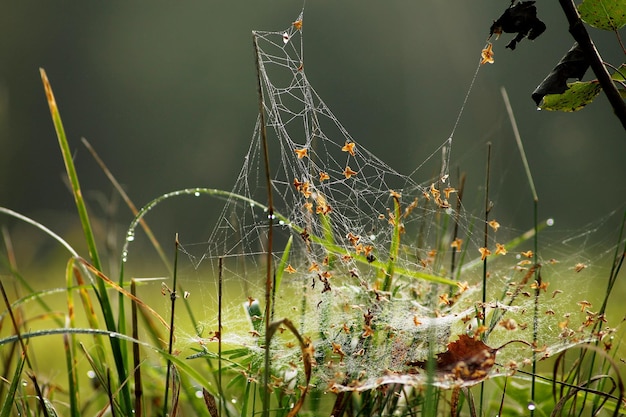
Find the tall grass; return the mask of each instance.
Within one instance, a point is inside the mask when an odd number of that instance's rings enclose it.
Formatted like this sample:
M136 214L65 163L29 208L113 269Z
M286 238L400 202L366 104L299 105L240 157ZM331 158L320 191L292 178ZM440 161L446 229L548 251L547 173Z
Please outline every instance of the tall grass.
M496 350L488 346L490 332L503 317L505 310L488 310L488 275L494 271L486 255L482 260L483 278L482 291L475 295L475 317L482 326L471 328L472 338L452 338L443 350L436 348L440 337L432 330L422 335L428 342L429 358L407 364L399 380L360 390L322 386L323 380L316 373L344 360L346 346L328 340L322 345L287 318L275 317L276 294L294 249L290 238L285 248L273 249L271 232L274 222L290 220L273 208L268 146L265 137L263 149L267 175L268 205L222 190L198 188L176 191L159 197L139 210L124 196L135 217L129 228L117 281L106 275L102 267L95 237L53 91L44 70L40 72L89 255L86 260L61 237L35 221L3 207L0 212L30 224L57 241L68 253L64 289L66 309L57 312L47 301L54 291L35 291L18 270L8 232L2 261L10 275L0 283L5 305L1 325L2 376L0 417L15 415L29 416L84 415L146 415L255 416L335 415L340 416L391 415L516 415L617 415L623 411L624 388L618 362L615 335L604 328L606 310L626 253L623 220L601 309L590 318L589 343L579 343L557 354L552 372L541 372L537 364L542 354L538 341L537 308L534 312L532 340L521 341L532 346L532 371L497 362ZM195 329L198 323L177 280L177 254L173 258L173 287L164 289L171 301L169 321L163 318L137 294L142 281L125 278L124 266L137 226L150 232L144 216L164 200L187 195L202 195L239 200L269 214L264 308L251 300L245 306L252 325L250 331L260 334L258 346L222 346L222 263L220 258L217 352L202 345L193 356L184 357L175 351L175 317L183 314L177 304L182 302L188 319ZM432 304L455 297L465 271L479 260L464 252L458 257L453 250L449 275L409 269L397 261L403 249L401 219L403 214L400 196L393 196L393 228L386 259L374 259L335 243L332 221L323 223L328 233L307 237L337 259L348 255L358 264L381 271L376 282L366 283L375 289L376 297L392 299L400 287L400 277L431 284ZM518 141L533 194L534 229L503 245L509 250L531 239L534 244L533 265L508 294L505 290L495 304L511 305L525 289L533 288L536 305L544 299L537 236L544 226L537 220L537 196L520 139ZM273 368L272 341L285 329L297 341L299 377L289 380ZM347 331L360 334L358 347L366 354L391 343L391 330L371 321L373 313L364 311L361 325ZM60 335L66 360L55 365L59 374L67 374L67 381L44 382L42 362L33 360L46 353L31 346L31 342L57 343ZM489 244L489 215L491 204L487 191L485 195L485 250ZM437 247L442 247L450 227L447 218L440 221ZM402 382L402 376L425 375L421 385ZM492 368L509 366L509 371L491 379ZM445 251L440 250L434 265L447 265ZM92 153L115 185L115 179L92 148ZM262 88L259 84L259 112L264 113ZM31 316L31 304L37 304L43 314ZM11 301L6 289L11 281L16 298ZM165 264L169 262L155 239L154 244ZM90 369L89 378L78 370L86 363ZM381 300L372 301L372 310L383 309ZM294 225L291 231L298 236L307 231ZM43 324L44 330L32 330L34 321ZM461 209L462 193L458 193L457 215ZM471 349L458 358L456 349ZM439 288L446 288L444 297L437 294ZM345 386L349 386L351 376L345 375ZM276 264L274 252L283 254ZM125 318L130 305L131 321ZM458 226L450 232L457 238Z

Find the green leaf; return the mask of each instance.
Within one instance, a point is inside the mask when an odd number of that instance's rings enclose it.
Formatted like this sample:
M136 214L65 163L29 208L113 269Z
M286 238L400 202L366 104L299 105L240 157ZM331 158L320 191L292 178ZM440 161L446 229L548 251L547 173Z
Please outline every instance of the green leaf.
M550 94L545 96L539 108L543 110L570 112L578 111L594 100L594 98L600 93L601 88L597 80L592 81L568 83L568 89L562 94Z
M288 264L289 257L292 244L293 240L293 234L289 238L278 266L276 269L275 283L273 291L278 292L282 279L283 274Z
M622 82L622 83L626 82L626 64L622 64L611 76L611 79L615 81Z
M626 100L626 64L622 64L611 76L611 79L617 82L618 86L622 85L622 88L618 88L619 93L622 98Z
M578 7L579 12L583 21L594 27L605 30L615 31L626 25L626 0L584 0L582 4Z

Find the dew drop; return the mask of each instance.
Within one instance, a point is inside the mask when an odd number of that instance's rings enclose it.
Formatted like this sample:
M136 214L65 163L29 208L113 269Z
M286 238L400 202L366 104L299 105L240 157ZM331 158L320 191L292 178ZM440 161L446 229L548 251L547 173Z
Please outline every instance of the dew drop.
M369 236L369 238L372 242L373 241L376 239L376 235L372 234Z
M541 107L537 107L537 111L541 111L543 109Z
M194 196L199 197L201 195L200 192L196 191L194 194Z
M536 405L532 402L530 402L527 407L529 409L527 410L534 411L536 409Z
M282 34L284 44L287 44L289 41L290 37L288 33L286 32L284 32L283 35Z
M554 219L552 218L550 218L546 220L547 227L548 226L553 226L554 224Z
M128 232L126 238L127 241L130 242L134 241L135 237L134 232L135 231L131 230L129 231Z
M201 390L197 390L195 393L195 397L198 398L203 398L203 394Z
M285 224L286 223L282 220L280 220L279 223L279 225L284 226Z
M96 374L93 370L89 370L88 372L87 370L87 377L90 379L94 379L96 378Z
M236 404L237 403L237 399L236 398L232 398L231 401L231 403Z

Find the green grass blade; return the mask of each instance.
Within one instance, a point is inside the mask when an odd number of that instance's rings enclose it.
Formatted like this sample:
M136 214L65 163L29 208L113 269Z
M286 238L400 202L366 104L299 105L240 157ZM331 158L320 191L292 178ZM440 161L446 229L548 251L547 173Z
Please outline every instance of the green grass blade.
M53 122L61 151L72 190L88 248L91 261L97 269L101 269L101 266L93 232L80 186L77 173L74 165L72 155L62 122L61 118L53 92L44 69L40 67L40 72Z
M24 367L25 362L24 357L20 355L18 361L8 392L5 398L1 409L0 410L0 417L9 417L11 410L13 406L17 391L22 381L21 375Z
M87 246L91 262L98 271L102 271L101 265L91 224L72 157L71 151L69 146L56 101L50 84L44 69L40 67L40 72L57 137L74 197ZM113 331L118 331L111 306L103 280L98 280L97 285L98 297L108 330ZM127 377L124 348L118 339L111 339L111 343L119 381L125 381ZM126 412L131 413L132 408L128 386L122 386L120 393Z
M401 213L399 196L394 194L393 197L394 206L393 223L393 232L389 252L389 259L385 271L385 275L382 290L385 291L390 291L396 263L398 256L400 244L401 224Z
M290 253L293 240L293 236L290 236L286 245L282 256L279 264L276 270L276 275L274 291L278 292L282 279L286 266L287 268Z
M66 365L68 376L68 392L70 407L70 415L73 417L80 417L79 404L79 398L80 386L78 383L76 356L75 346L76 348L76 339L74 335L64 335L64 344ZM74 258L71 258L66 267L67 304L68 310L68 315L67 320L70 327L75 327L74 302L74 297L72 287L73 282Z

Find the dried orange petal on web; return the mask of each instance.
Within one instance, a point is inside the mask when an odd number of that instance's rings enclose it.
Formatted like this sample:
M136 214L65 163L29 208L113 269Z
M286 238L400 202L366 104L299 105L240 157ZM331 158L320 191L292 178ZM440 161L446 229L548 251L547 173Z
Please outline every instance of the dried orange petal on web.
M493 49L492 51L493 46L491 42L488 42L486 48L481 51L481 59L482 57L480 64L483 65L487 63L493 64L495 62L493 56L494 56Z

